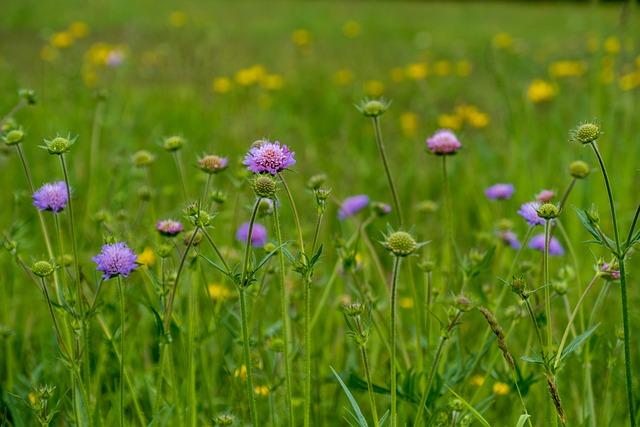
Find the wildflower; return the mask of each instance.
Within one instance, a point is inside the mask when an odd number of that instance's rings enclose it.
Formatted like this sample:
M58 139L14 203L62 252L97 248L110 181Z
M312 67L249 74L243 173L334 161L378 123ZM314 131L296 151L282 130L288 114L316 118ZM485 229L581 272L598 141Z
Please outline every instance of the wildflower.
M260 175L254 179L253 184L253 188L255 193L257 197L269 199L274 198L277 188L276 182L271 176L267 175Z
M364 92L369 96L376 97L380 96L384 93L385 89L384 83L378 80L367 80L364 84Z
M41 48L40 53L40 57L43 61L50 62L54 62L59 56L59 51L55 48L51 46L47 45Z
M164 149L170 152L174 152L179 150L183 147L186 142L186 141L183 137L174 135L175 136L171 136L164 139L163 144Z
M232 415L228 414L220 414L212 418L213 425L218 426L228 426L232 425L234 421L234 417Z
M308 30L304 29L297 29L292 33L291 38L294 44L298 46L302 47L306 46L310 44L312 39L311 34Z
M434 73L439 76L446 76L450 74L451 72L451 64L449 61L445 60L438 60L434 65Z
M45 145L40 147L47 150L49 154L56 155L60 155L68 152L76 140L62 137L57 137L52 140L44 140Z
M621 89L625 91L629 91L634 89L640 86L640 71L635 71L623 75L618 79L618 84Z
M121 65L124 61L125 57L125 52L121 49L117 48L109 51L105 64L106 65L112 68L116 68Z
M428 73L428 67L427 63L422 62L418 63L408 64L406 68L406 73L407 77L413 80L423 80L427 77Z
M470 378L470 380L471 384L479 387L483 385L485 381L486 380L484 376L480 375L475 375Z
M326 174L317 174L310 177L306 184L307 188L314 190L316 190L320 189L325 182L326 182L327 178Z
M185 12L178 10L171 12L169 16L169 21L170 25L176 28L180 28L184 26L186 24L187 20L187 16Z
M143 252L138 255L137 262L142 265L149 267L155 264L156 258L156 256L152 248L148 247L146 247L143 251Z
M470 62L466 60L461 60L456 63L456 74L461 77L465 77L470 75L472 70L472 67Z
M544 103L549 101L554 98L556 94L556 90L554 86L547 81L540 79L535 79L529 86L527 90L527 96L530 101L536 104L540 103Z
M412 298L408 297L404 297L399 299L399 306L404 309L410 309L414 307L414 301Z
M198 160L197 163L198 168L208 174L215 174L222 171L226 169L228 165L228 160L226 157L222 157L215 155L206 155Z
M155 161L155 156L148 151L144 150L140 150L133 154L132 159L133 164L138 167L143 167L149 165Z
M410 112L403 112L400 117L400 123L403 134L407 137L415 136L418 124L418 117L416 113Z
M103 245L100 253L91 259L97 264L96 270L103 272L102 280L106 280L118 276L128 277L129 274L137 268L137 255L123 242L115 242L117 243Z
M168 237L173 237L181 233L184 229L183 225L179 222L171 219L161 220L156 223L156 230L162 235Z
M440 155L451 155L456 153L462 146L455 134L451 130L443 129L437 131L434 135L427 139L426 142L428 148L433 154Z
M362 210L368 206L369 202L369 196L362 194L361 195L357 195L346 198L342 203L339 210L338 216L340 220L345 220L345 219L355 215Z
M24 137L24 133L22 129L12 129L3 136L2 138L7 145L14 145L18 144L23 141Z
M545 237L542 233L532 237L529 243L529 248L540 251L545 251ZM549 244L549 255L555 256L564 254L564 249L560 243L555 237L551 237Z
M511 198L515 191L513 184L500 183L492 185L485 190L485 194L489 199L494 200L505 200Z
M578 160L573 162L569 165L569 171L571 176L577 179L584 179L589 175L590 171L589 165L583 161Z
M364 99L356 108L367 117L376 117L382 115L389 107L390 103L384 99L376 99L372 100Z
M269 388L266 386L255 386L254 389L254 391L256 395L264 397L269 395Z
M605 52L614 55L618 53L621 49L621 45L620 41L617 37L613 36L608 36L605 40L603 45Z
M551 203L544 203L538 208L537 212L538 216L544 219L549 220L557 217L559 213L559 210L557 206Z
M284 80L282 76L277 74L271 74L263 76L260 80L260 83L263 88L268 90L272 90L272 91L281 89L284 85Z
M540 191L535 197L537 201L544 203L548 202L554 198L555 197L555 193L554 191L545 189L545 190Z
M514 43L512 36L505 32L499 32L494 36L492 41L494 46L497 48L506 50L512 48Z
M79 39L85 38L89 34L89 29L88 25L84 22L80 21L76 21L69 24L68 31L74 38Z
M374 213L375 213L379 216L384 216L390 214L392 210L391 206L388 204L380 202L375 202L371 204L371 207Z
M247 374L247 370L246 365L243 364L238 368L235 369L233 375L235 376L233 377L239 378L244 381L245 379L246 381Z
M212 84L212 90L217 93L225 93L229 92L232 88L232 84L231 80L227 77L217 77L213 79Z
M586 71L586 64L582 61L570 61L567 60L563 61L557 61L549 65L549 74L553 77L563 78L564 77L578 77L583 75Z
M344 304L343 307L343 312L344 312L346 316L353 317L359 316L365 313L366 311L366 307L363 303L359 302L351 302L353 303Z
M383 244L385 248L391 252L396 256L401 257L405 257L415 252L421 245L417 243L411 234L403 231L396 231L389 234Z
M337 85L344 86L348 85L353 79L353 74L350 70L346 69L340 69L333 74L333 80Z
M73 35L69 32L65 31L63 32L57 32L52 35L50 39L50 42L53 47L60 49L64 49L69 47L73 44L74 40Z
M342 29L345 36L349 38L354 38L358 36L360 34L361 30L361 26L359 22L352 20L348 20L350 21L345 22Z
M510 389L509 385L506 384L502 382L497 382L493 385L492 389L493 393L497 395L506 395L509 393Z
M512 231L509 230L499 231L499 237L501 241L508 245L512 248L518 250L516 249L520 249L521 245L520 241L518 239L516 234Z
M608 263L604 262L600 264L599 269L600 276L607 280L619 280L621 276L620 272L619 267L616 263Z
M55 266L49 262L45 261L36 261L30 268L33 274L37 276L42 278L50 276L55 271Z
M528 224L532 226L539 225L544 225L544 220L538 216L537 211L542 203L535 201L533 202L529 202L522 205L521 206L517 213L525 219Z
M249 151L245 157L243 163L252 172L257 173L261 173L265 172L274 175L288 168L296 163L294 152L290 151L286 145L281 145L279 141L272 142L266 140L262 141L258 141Z
M255 247L263 247L267 242L267 232L266 228L262 225L258 223L254 223L253 225L251 237L251 245ZM242 224L239 228L236 233L236 240L246 243L248 238L250 224L251 223L247 222Z
M596 123L591 122L587 122L580 125L576 128L571 131L570 136L571 140L577 142L584 144L591 143L595 141L600 137L601 133L600 126Z
M33 194L33 205L42 211L51 211L56 213L62 211L66 206L69 199L69 195L67 191L66 183L63 181L56 181L58 182L44 184L40 189L36 190Z
M469 124L474 128L481 129L487 127L490 121L488 114L474 109L467 115L466 119Z
M455 114L440 114L437 119L438 126L448 129L457 130L462 127L463 119L459 115Z
M223 285L216 283L212 283L207 286L209 297L215 301L223 301L233 297L234 296L234 292L227 287Z

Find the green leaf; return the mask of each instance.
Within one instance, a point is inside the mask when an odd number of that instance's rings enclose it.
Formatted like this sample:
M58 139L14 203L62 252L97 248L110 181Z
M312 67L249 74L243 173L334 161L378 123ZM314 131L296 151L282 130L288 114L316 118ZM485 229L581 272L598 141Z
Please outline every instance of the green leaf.
M483 417L472 405L459 395L448 386L446 386L449 391L450 392L463 403L464 406L468 409L472 416L484 426L487 427L491 427L487 420L483 418Z
M368 427L367 422L357 402L352 394L337 372L330 366L331 371L337 379L348 398L355 414L352 414L357 421L360 427Z
M285 246L288 242L283 242L282 244L278 246L266 255L263 258L263 259L259 261L257 265L254 269L254 273L256 272L268 262L270 258L274 256L279 250Z
M562 353L560 360L561 361L575 351L593 334L595 330L599 327L600 323L598 323L590 328L586 331L579 335L572 341L566 346Z
M590 220L586 210L580 209L576 209L576 211L580 221L587 231L594 237L595 241L588 241L593 243L597 243L611 250L615 246L615 242L599 230L593 222L594 221Z
M528 414L522 414L519 418L517 423L516 426L517 427L523 427L527 421L530 417L530 415Z
M201 257L217 270L221 272L223 274L227 276L231 277L230 272L227 272L224 268L213 261L202 254L200 254L200 258Z
M522 356L521 355L521 360L522 360L529 363L540 364L544 364L544 361L541 356L537 355L530 356L526 355Z

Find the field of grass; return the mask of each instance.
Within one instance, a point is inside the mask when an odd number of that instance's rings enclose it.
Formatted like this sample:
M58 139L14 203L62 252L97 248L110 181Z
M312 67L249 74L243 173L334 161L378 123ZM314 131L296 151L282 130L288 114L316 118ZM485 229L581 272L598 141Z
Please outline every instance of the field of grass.
M640 16L633 4L599 6L570 3L258 2L57 1L7 0L0 11L0 177L0 426L104 426L299 425L560 426L633 426L638 408L640 265L637 261L640 137ZM254 174L242 163L248 151L265 140L279 141L295 153L295 163L275 174ZM138 259L132 274L101 274L93 260L104 244L126 242ZM59 212L34 207L33 191L57 180L71 197ZM451 129L463 147L454 155L433 155L425 142L440 129ZM266 241L250 245L236 231L253 218L266 229ZM539 225L529 225L517 211L536 198L552 215L532 211ZM228 158L228 167L209 175L200 169L207 154ZM158 220L179 220L185 230L171 238L156 231ZM484 192L495 183L513 184L515 193L495 201ZM355 212L345 198L368 195L368 204ZM581 174L575 161L587 162L589 175ZM275 195L257 191L276 183ZM57 154L55 145L74 143Z

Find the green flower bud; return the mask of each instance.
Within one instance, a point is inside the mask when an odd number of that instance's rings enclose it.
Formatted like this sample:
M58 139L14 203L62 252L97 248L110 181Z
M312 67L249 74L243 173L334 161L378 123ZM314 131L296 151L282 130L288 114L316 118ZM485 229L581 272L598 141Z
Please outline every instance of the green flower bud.
M571 176L578 179L584 179L589 175L590 171L589 165L583 161L578 160L573 162L569 165L569 171Z
M551 285L552 285L552 289L558 294L560 295L564 295L567 293L568 287L567 282L563 280L559 280L561 281L553 281Z
M467 297L464 295L459 295L456 300L455 303L457 309L461 311L466 312L472 309L473 308L473 304L471 300Z
M427 273L432 272L435 268L435 264L432 260L426 259L424 259L418 262L418 266L422 271Z
M601 134L600 127L595 123L583 123L573 130L572 135L572 139L580 143L585 144L591 143L597 140Z
M166 258L170 257L173 251L173 246L169 244L161 244L157 249L157 254L162 258Z
M45 146L41 147L47 150L49 154L56 155L61 155L69 151L71 147L75 142L75 140L71 140L68 138L61 137L57 137L52 140L44 140Z
M27 102L27 104L32 105L36 103L37 99L33 90L24 88L18 91L19 96Z
M55 268L50 262L44 261L38 261L31 265L31 270L35 275L43 278L49 276L54 272Z
M595 204L592 204L590 208L586 211L587 219L588 217L589 221L595 224L599 223L600 219L599 217L599 213Z
M460 412L464 409L464 405L462 401L457 398L453 398L449 400L448 404L451 409L455 411Z
M365 116L370 117L377 117L383 114L389 107L389 103L382 99L378 100L365 100L361 102L358 108Z
M149 165L155 161L155 156L150 152L146 150L140 150L133 154L132 159L133 164L137 167L144 167Z
M326 181L328 177L324 174L318 174L311 177L310 177L306 184L307 188L311 189L312 190L316 190L320 188Z
M164 139L163 144L164 149L170 152L174 152L179 150L183 147L186 142L186 141L183 137L179 136L171 136Z
M143 201L148 201L152 199L153 193L151 189L147 186L143 186L138 189L138 197Z
M284 350L284 343L283 339L275 337L270 340L268 344L271 351L278 353L282 353Z
M273 204L274 202L270 199L261 198L258 204L258 210L257 215L260 217L265 217L271 215L273 212Z
M555 218L559 215L559 210L557 206L551 203L546 203L542 205L541 205L539 209L537 211L538 216L547 220Z
M269 175L258 175L253 181L253 188L255 193L258 197L265 198L274 199L277 188L277 185L275 180Z
M526 280L524 276L522 275L518 275L520 276L514 276L512 279L511 284L511 288L513 292L520 296L524 296L526 292Z
M344 314L350 317L354 317L362 315L364 313L366 309L365 305L359 302L353 302L355 303L345 304L343 307Z
M4 140L7 145L14 145L18 144L23 141L24 137L24 132L20 129L12 129L14 130L10 130L4 137Z
M273 252L277 248L275 244L271 242L267 242L263 247L264 251L268 253Z
M185 245L188 245L192 238L196 232L196 230L192 230L185 233L184 242ZM203 237L202 233L197 233L197 234L193 240L192 246L196 246L202 241Z
M435 212L437 211L439 207L437 202L430 200L424 200L426 201L419 202L416 208L418 212L426 214L430 214Z
M67 267L71 266L73 262L73 256L69 254L63 254L56 259L57 263L62 266Z
M217 190L212 192L210 196L213 201L218 204L224 204L226 201L227 197L225 193L219 190Z
M418 249L418 245L416 241L409 233L402 231L396 231L389 235L383 245L396 256L403 257L410 255Z
M212 421L215 426L229 426L233 424L234 422L234 418L232 415L228 414L221 414L212 418Z

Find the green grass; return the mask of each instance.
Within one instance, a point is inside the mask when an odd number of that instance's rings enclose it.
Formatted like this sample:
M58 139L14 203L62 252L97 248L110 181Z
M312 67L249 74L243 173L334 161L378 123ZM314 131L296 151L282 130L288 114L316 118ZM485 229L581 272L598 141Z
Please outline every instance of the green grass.
M467 296L495 312L524 379L519 385L534 426L548 425L549 399L542 369L519 358L538 354L534 331L526 315L512 320L509 313L520 301L510 292L496 305L515 253L496 239L497 222L507 217L521 239L528 228L515 211L545 187L561 194L569 183L568 164L577 158L587 161L595 171L575 186L562 219L579 264L574 278L559 278L560 270L574 264L571 255L550 258L551 280L566 281L569 306L574 307L605 250L585 243L590 238L573 209L598 205L603 231L613 235L602 175L590 149L568 141L569 130L582 121L597 119L605 132L599 143L613 183L621 234L625 237L638 203L640 125L637 119L639 87L624 91L619 78L640 71L637 11L577 4L366 2L188 2L179 6L188 19L183 27L171 26L169 16L178 6L151 1L65 2L8 1L0 15L0 118L18 102L18 88L34 88L39 101L14 115L27 134L23 146L36 186L63 178L58 161L37 146L57 135L79 136L68 155L85 295L92 302L98 277L90 260L108 235L125 240L139 253L149 246L157 253L162 241L152 228L159 218L181 219L186 206L173 157L162 149L162 138L177 133L189 141L180 153L187 175L186 186L192 199L202 193L206 178L194 165L203 152L229 156L230 170L214 177L211 189L224 192L228 200L218 207L209 232L232 265L240 265L244 246L235 240L236 226L249 219L254 197L240 161L252 142L263 137L281 141L296 152L297 164L286 176L298 205L305 239L312 240L316 218L314 196L304 185L313 174L326 173L331 196L319 237L324 249L313 275L311 289L312 314L320 310L312 334L312 425L342 425L352 405L329 367L337 369L369 423L373 424L359 347L348 335L341 309L344 300L371 299L376 312L367 347L380 417L389 409L389 352L375 329L388 336L389 308L387 288L393 260L378 242L395 217L376 218L365 232L373 251L361 240L357 247L359 266L349 272L351 248L343 248L366 215L342 222L337 220L337 204L347 196L365 193L377 201L392 203L370 121L356 110L369 80L381 81L391 106L381 118L381 129L406 220L417 240L431 242L401 266L399 301L424 300L426 275L417 267L422 259L434 260L433 280L439 294L433 312L399 307L399 425L412 421L439 339L438 319L447 327L447 313L461 285L459 277L447 281L442 252L446 238L440 158L426 154L424 140L439 128L438 117L470 103L491 117L487 128L465 126L456 132L465 148L448 161L456 247L471 259L497 245L492 261L465 285ZM157 330L159 260L126 279L127 313L125 364L132 385L125 388L126 425L140 423L130 392L134 389L144 418L155 425L186 425L195 406L195 426L222 412L234 413L238 424L250 424L245 383L233 373L243 365L238 298L211 302L204 285L222 282L236 296L234 285L204 262L188 257L178 290L165 388L158 396L161 338ZM70 375L60 360L45 299L9 251L0 251L0 424L32 426L37 421L26 403L31 388L44 383L57 386L49 405L59 408L52 425L73 425ZM556 377L569 425L626 425L619 284L600 282L587 298L576 324L576 335L588 330L587 318L602 287L610 288L593 323L601 323L589 343L595 403L591 409L586 394L587 351L584 345L568 358ZM473 309L450 334L434 384L442 395L428 401L431 416L452 411L450 389L464 398L454 423L476 411L492 425L515 425L523 412L512 378L495 345L470 369L488 328L482 316ZM256 396L263 424L286 425L282 354L276 350L281 336L278 258L268 262L248 294L255 385L269 387L269 396ZM94 316L89 321L89 415L94 425L117 425L119 414L118 344L119 303L115 280L104 283L98 306L108 334ZM1 144L0 228L18 245L17 253L28 264L47 257L36 215L16 150ZM287 260L292 336L293 397L296 425L302 423L304 350L302 282ZM211 80L257 64L283 78L281 90L236 84L228 93L213 92ZM87 23L91 31L50 62L39 57L52 34L79 20ZM640 368L636 340L639 266L632 255L627 263L632 333L631 362L636 374ZM125 62L118 68L88 65L86 53L97 41L125 46ZM530 289L542 285L542 254L525 248L515 270L526 271ZM557 78L549 76L548 65L559 60L583 60L587 70L581 77ZM283 237L291 254L296 252L296 230L288 201L280 188ZM533 79L548 79L558 91L548 103L532 104L526 92ZM426 61L432 71L425 80L393 81L391 70ZM513 182L517 192L510 201L488 202L483 189L497 182ZM440 60L471 63L471 74L438 76L432 72ZM566 325L567 313L561 297L552 300L556 345ZM131 155L142 148L157 155L147 174L132 165ZM492 42L499 31L513 36L513 49L501 49ZM301 28L312 35L309 46L295 46L291 34ZM402 129L401 116L414 112L418 122L412 133ZM343 68L354 74L350 84L336 85L333 75ZM342 27L350 20L361 26L356 38L345 37ZM608 54L603 44L611 36L623 44L619 53ZM543 291L530 298L537 315L544 312ZM425 199L435 201L440 208L430 214L418 208ZM66 252L71 252L66 214L61 214ZM196 249L213 260L216 256L204 240ZM58 247L51 213L44 213L51 237ZM175 271L180 258L175 252L167 262L167 272ZM94 86L84 83L89 68L100 76ZM505 396L491 390L497 382L511 385ZM153 190L151 203L140 200L139 191ZM259 218L275 241L272 220ZM91 170L91 137L99 141ZM486 379L481 389L470 380L479 374ZM187 379L195 368L195 390L189 388ZM602 81L603 69L613 72L612 82ZM196 292L193 310L189 310L189 291ZM109 216L105 223L96 222L97 214ZM329 281L339 260L337 279ZM92 132L99 116L99 137Z

